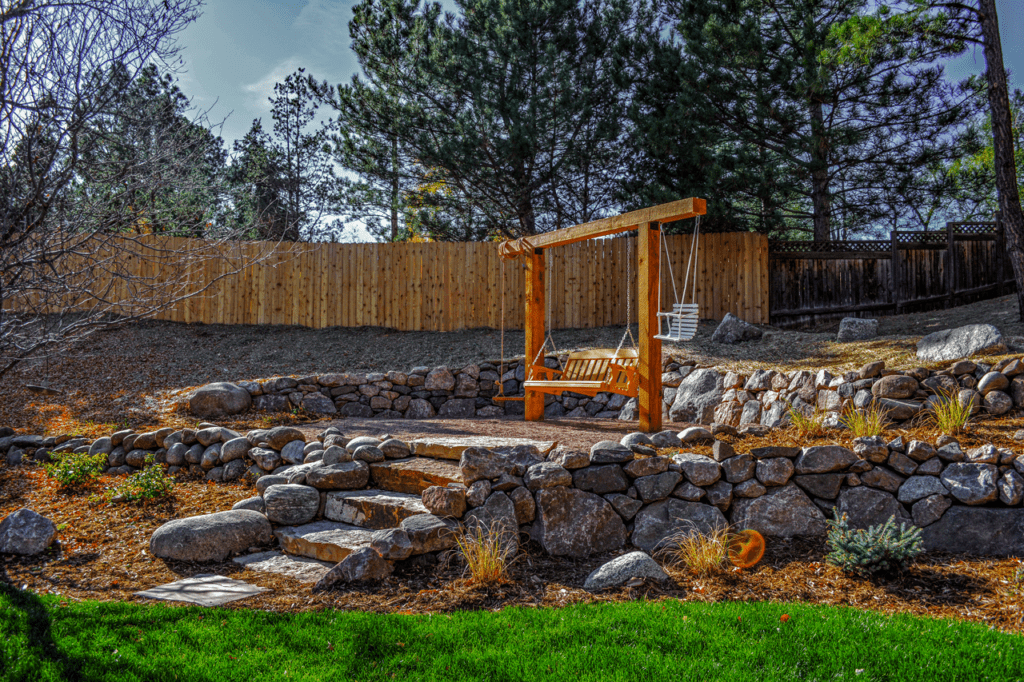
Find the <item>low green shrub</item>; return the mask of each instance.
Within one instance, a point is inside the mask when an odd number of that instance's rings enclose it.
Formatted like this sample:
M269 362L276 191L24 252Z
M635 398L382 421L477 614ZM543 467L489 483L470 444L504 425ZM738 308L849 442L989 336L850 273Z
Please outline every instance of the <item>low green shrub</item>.
M153 456L146 459L146 465L143 469L128 476L123 482L107 492L108 500L114 502L129 502L142 503L166 497L172 493L174 488L174 480L166 472L163 466L153 465Z
M57 481L62 489L68 490L81 488L101 475L107 456L101 453L93 455L86 453L68 453L55 456L57 461L43 465L49 477Z
M853 530L849 528L846 514L834 513L837 519L828 519L829 530L827 538L830 551L826 558L827 562L849 572L867 575L905 568L913 559L923 552L922 529L901 523L897 530L894 515L884 523L870 528Z

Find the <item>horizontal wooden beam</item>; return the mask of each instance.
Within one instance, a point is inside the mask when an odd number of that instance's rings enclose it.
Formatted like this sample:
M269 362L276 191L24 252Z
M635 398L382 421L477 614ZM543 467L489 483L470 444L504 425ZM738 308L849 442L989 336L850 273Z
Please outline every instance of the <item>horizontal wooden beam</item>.
M499 249L501 256L507 258L514 258L533 249L542 249L556 247L636 229L639 225L653 222L666 223L687 219L706 214L706 200L699 198L689 198L638 210L558 230L504 242Z

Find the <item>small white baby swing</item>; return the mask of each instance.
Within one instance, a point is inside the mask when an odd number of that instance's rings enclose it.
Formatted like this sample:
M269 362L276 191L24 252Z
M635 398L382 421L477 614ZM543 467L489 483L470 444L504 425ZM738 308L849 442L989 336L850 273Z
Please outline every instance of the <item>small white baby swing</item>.
M675 301L671 312L658 312L659 324L659 333L654 338L671 342L689 341L694 338L698 323L698 305L696 301L697 275L696 257L698 251L700 215L696 219L682 297L679 297L664 232L662 231L661 240L668 266ZM690 293L691 303L685 303L689 286L691 267L693 271L693 285ZM661 283L659 277L659 301Z

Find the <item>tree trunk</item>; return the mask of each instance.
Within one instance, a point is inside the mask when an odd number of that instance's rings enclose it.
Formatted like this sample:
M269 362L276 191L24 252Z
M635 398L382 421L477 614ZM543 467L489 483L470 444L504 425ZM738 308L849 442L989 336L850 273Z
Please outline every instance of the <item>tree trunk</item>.
M391 243L397 242L399 223L398 216L399 186L398 147L397 136L392 135L392 176L391 199Z
M995 177L998 200L1007 246L1007 256L1013 268L1017 291L1019 318L1024 322L1024 213L1021 206L1015 168L1008 88L1001 46L995 0L979 0L980 19L984 43L984 51L993 136Z
M811 100L810 111L812 134L811 158L813 227L813 238L815 242L828 241L831 237L829 180L828 143L824 133L824 119L822 102Z

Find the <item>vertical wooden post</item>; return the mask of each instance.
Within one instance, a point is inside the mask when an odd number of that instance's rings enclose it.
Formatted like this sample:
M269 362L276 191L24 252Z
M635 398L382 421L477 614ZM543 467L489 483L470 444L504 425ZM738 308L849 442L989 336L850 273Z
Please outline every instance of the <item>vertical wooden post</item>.
M542 249L535 249L528 256L525 295L525 361L526 376L529 377L530 367L544 343L546 306L545 293L545 256ZM544 394L536 391L526 390L525 395L524 417L526 421L544 421ZM540 357L538 363L543 364L544 358Z
M899 244L898 239L897 230L891 230L891 267L892 289L892 299L895 306L895 314L900 314L901 310L900 295L900 285L901 283L900 270Z
M955 283L954 279L955 267L954 261L955 257L954 230L952 222L946 222L947 238L947 242L945 270L946 284L946 299L944 307L949 308L954 306Z
M640 431L648 433L660 431L662 427L661 363L661 341L652 337L660 332L657 314L660 308L660 223L653 222L638 226L638 284L637 289L639 334L639 387L638 406Z

